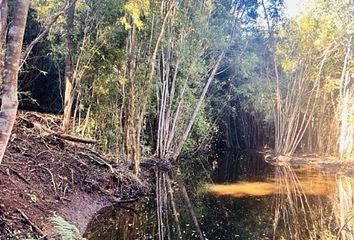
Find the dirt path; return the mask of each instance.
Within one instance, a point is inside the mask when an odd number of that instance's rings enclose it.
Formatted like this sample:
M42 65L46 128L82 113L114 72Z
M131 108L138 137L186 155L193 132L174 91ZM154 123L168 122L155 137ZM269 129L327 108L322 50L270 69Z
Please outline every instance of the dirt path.
M100 162L101 156L86 146L71 143L41 132L28 122L22 119L28 119L32 122L36 122L55 130L60 121L57 117L48 115L28 113L20 113L2 164L0 166L0 239L22 239L30 237L39 237L43 234L49 239L57 239L55 230L48 219L55 214L61 216L78 227L82 233L91 218L99 209L121 199L131 199L149 192L149 187L140 180L132 175L127 165L110 163L113 167L114 172L104 164Z

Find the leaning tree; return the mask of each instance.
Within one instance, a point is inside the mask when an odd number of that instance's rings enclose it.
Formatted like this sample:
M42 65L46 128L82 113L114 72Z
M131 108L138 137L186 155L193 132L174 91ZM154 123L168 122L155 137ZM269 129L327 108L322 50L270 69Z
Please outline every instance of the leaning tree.
M23 39L25 28L30 0L18 0L14 1L13 5L12 20L7 33L7 40L5 40L5 27L7 19L7 0L0 0L0 18L1 22L0 33L1 33L0 40L3 44L5 52L5 58L0 59L1 63L3 60L2 77L2 91L0 117L0 162L1 162L6 149L7 144L9 140L13 126L15 122L18 105L17 86L18 75Z

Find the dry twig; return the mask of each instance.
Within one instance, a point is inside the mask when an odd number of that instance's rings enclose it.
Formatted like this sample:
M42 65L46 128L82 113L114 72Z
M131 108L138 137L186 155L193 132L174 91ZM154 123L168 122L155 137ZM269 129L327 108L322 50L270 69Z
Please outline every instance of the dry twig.
M40 239L48 239L41 229L29 219L27 215L22 211L20 209L16 208L16 211L20 213L23 218L24 218L26 222L28 222L31 226L37 233L41 235Z

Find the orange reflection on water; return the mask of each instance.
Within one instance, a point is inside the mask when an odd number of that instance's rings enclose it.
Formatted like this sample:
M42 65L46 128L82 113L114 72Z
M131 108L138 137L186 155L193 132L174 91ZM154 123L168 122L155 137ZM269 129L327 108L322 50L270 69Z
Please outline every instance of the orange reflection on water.
M228 184L210 185L208 186L208 190L214 194L218 196L227 195L235 197L254 196L261 196L270 195L272 194L276 191L274 183L266 182L238 182L240 183Z
M273 180L269 180L264 182L241 182L230 184L207 185L207 190L217 196L230 196L238 198L238 197L251 196L263 196L277 194L287 194L291 193L295 194L318 195L324 195L334 190L335 183L334 179L327 179L320 175L311 175L307 176L303 176L296 180L297 181L286 178L284 179Z

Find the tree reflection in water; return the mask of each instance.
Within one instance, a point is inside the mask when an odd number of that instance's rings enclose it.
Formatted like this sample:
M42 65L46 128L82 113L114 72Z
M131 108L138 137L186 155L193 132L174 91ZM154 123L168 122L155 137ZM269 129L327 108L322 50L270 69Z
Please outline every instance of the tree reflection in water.
M129 204L129 206L122 205L114 207L113 206L104 208L99 211L90 222L86 230L84 237L91 240L124 240L147 239L153 239L152 235L153 231L151 228L153 228L153 220L149 214L145 214L145 207L146 207L144 203L137 203L135 204Z
M190 195L203 231L207 239L220 240L246 239L302 240L306 239L313 240L354 240L353 223L353 198L352 189L353 179L340 174L312 168L306 165L294 166L283 164L275 166L266 165L256 154L240 153L235 155L228 155L229 159L221 162L215 173L215 181L219 184L207 184L207 191L201 193L194 192ZM124 208L108 208L101 210L88 226L86 237L92 240L111 240L156 239L157 227L155 205L151 202L147 204L137 203ZM179 210L183 239L198 239L185 206L176 194L176 206ZM173 228L173 221L170 221L170 227ZM193 179L199 179L198 176L193 175ZM190 184L197 184L191 180ZM170 236L172 240L178 238Z

